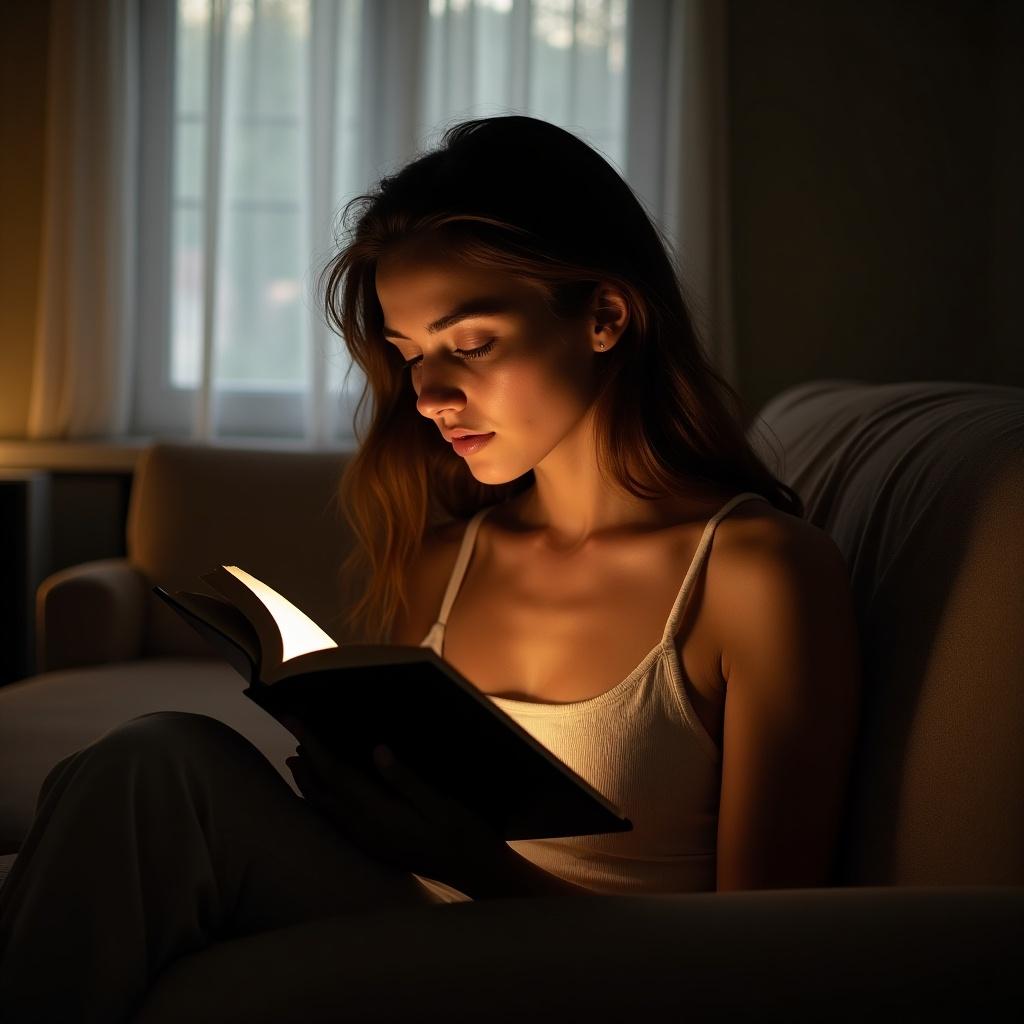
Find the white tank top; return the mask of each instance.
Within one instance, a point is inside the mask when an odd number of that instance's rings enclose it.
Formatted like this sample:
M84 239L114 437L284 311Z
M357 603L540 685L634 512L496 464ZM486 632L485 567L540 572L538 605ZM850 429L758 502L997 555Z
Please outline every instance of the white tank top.
M670 613L661 640L622 682L595 697L567 703L540 703L488 695L495 704L618 807L634 823L631 832L509 842L510 847L551 874L596 891L610 894L715 891L716 882L716 846L722 753L694 711L684 686L676 645L677 628L689 596L711 548L715 527L735 506L746 500L767 500L761 495L746 491L732 498L708 521ZM437 620L422 643L442 657L447 618L467 569L481 521L493 505L476 512L467 526ZM422 879L436 895L448 901L466 898L453 889Z

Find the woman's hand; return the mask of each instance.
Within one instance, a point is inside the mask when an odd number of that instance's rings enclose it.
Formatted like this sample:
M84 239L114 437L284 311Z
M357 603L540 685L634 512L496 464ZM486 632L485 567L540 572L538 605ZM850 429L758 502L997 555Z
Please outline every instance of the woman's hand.
M396 760L392 752L381 744L373 752L376 774L353 767L334 755L321 741L306 730L301 730L301 742L296 755L286 760L298 788L308 802L329 819L342 834L369 855L392 866L444 882L471 896L490 889L495 878L503 875L512 852L496 829L462 804L442 794Z

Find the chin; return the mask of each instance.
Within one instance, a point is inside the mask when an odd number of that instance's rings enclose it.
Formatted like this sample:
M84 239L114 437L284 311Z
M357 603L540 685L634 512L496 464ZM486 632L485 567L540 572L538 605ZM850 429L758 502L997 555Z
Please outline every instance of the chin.
M504 472L501 467L490 466L486 467L475 467L470 464L469 469L474 478L481 483L491 485L500 485L512 482L522 475L522 472Z
M518 460L514 463L510 460L481 458L477 459L470 457L465 460L469 471L478 482L489 485L501 485L513 482L521 477L532 469L533 465L524 460Z

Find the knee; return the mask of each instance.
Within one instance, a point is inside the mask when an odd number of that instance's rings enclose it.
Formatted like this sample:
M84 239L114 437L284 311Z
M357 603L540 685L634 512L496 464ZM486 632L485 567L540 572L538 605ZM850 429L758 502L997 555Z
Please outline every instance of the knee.
M251 747L249 741L223 722L206 715L175 711L158 711L126 720L53 765L41 785L37 799L37 812L52 790L59 790L82 770L99 771L114 778L132 777L138 770L163 772L170 771L176 775L198 768L207 768L219 752L227 751L231 759L238 759L237 748Z
M157 711L138 716L121 723L97 739L89 746L113 757L182 760L192 762L205 751L251 745L248 740L224 722L204 714L179 711Z

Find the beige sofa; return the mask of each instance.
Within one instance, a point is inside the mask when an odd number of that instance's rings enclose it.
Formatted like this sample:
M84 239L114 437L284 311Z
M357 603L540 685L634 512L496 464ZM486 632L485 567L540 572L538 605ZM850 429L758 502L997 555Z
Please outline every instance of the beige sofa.
M750 435L847 556L859 619L867 682L859 742L833 887L819 889L605 898L596 901L500 900L333 919L224 943L176 962L153 990L137 1021L590 1021L706 1020L1003 1019L1024 1013L1024 604L1024 389L945 382L875 384L827 379L789 388L759 412ZM250 738L290 781L282 760L295 749L292 737L241 695L242 680L148 591L153 583L198 590L196 575L220 563L238 563L298 600L331 632L358 582L339 592L335 574L348 538L333 499L342 456L159 443L145 453L135 476L130 506L126 557L59 571L38 592L40 675L0 689L0 854L15 854L31 819L38 788L50 766L122 720L156 709L183 709L217 716Z

